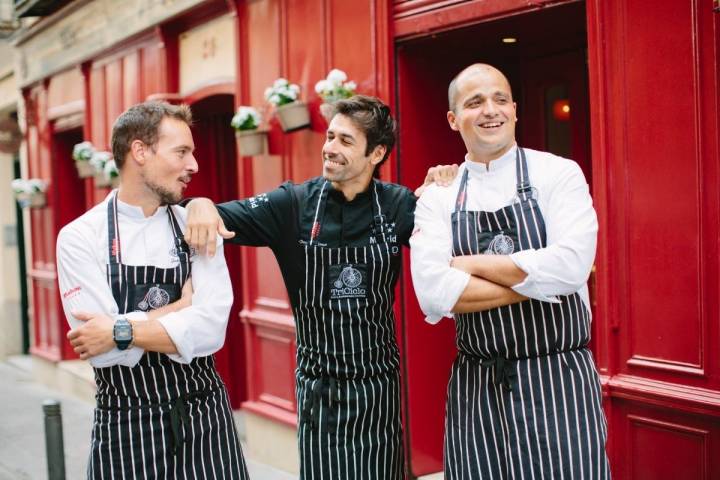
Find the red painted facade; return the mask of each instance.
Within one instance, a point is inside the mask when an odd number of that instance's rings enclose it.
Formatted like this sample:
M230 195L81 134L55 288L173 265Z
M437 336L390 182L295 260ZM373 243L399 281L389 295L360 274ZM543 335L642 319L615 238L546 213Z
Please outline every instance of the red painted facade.
M54 360L72 358L55 280L54 243L58 229L107 194L88 180L77 180L67 148L83 137L106 148L112 122L126 107L151 96L191 103L199 120L195 132L198 150L208 160L193 186L195 195L206 194L220 200L269 190L288 178L298 181L320 173L319 153L325 127L312 86L333 67L346 71L362 93L377 95L393 105L401 126L398 150L383 171L383 177L414 187L430 165L462 162L463 144L446 126L446 86L452 75L477 59L498 64L508 73L519 105L518 141L529 147L560 149L579 162L590 182L601 225L596 273L591 279L594 315L593 349L601 376L610 432L609 453L615 478L720 478L720 412L720 336L719 275L720 200L719 81L720 20L711 0L607 0L569 1L547 0L257 0L212 2L115 47L66 72L25 89L29 174L50 180L48 207L32 210L33 353ZM236 407L294 426L294 323L279 271L269 249L226 249L236 295L226 344L217 359ZM412 291L407 262L398 295L398 337L402 353L409 470L416 476L441 469L445 386L454 351L454 331L451 321L432 327L424 323ZM227 121L236 105L263 105L263 89L281 75L300 85L311 110L313 128L285 135L273 120L267 156L238 157ZM182 98L179 94L178 34L229 11L236 21L238 66L236 82L210 84ZM548 114L553 91L570 102L570 119L560 121ZM507 35L519 38L513 48L498 41Z

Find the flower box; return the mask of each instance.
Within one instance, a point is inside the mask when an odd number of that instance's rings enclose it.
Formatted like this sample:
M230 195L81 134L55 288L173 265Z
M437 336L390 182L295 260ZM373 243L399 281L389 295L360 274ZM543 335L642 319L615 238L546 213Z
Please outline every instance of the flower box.
M348 80L347 74L343 71L338 69L332 69L328 74L326 78L321 80L316 83L315 88L316 93L321 97L324 103L321 107L321 112L326 118L329 108L325 108L322 112L322 108L339 100L349 98L354 95L357 88L356 82Z
M92 177L95 173L95 169L93 165L92 165L87 161L80 161L76 160L75 162L76 170L77 168L79 178L88 178Z
M110 187L111 185L111 181L105 176L104 172L96 172L94 175L94 179L95 187L99 188L103 188Z
M264 154L266 150L267 141L267 131L259 129L262 119L261 115L255 108L247 106L240 106L238 110L231 120L231 125L236 131L236 138L238 151L241 156L251 156Z
M310 115L307 105L299 99L300 87L296 84L291 84L286 78L278 78L271 87L267 88L264 93L265 99L275 107L275 115L277 116L283 132L287 133L310 127Z
M278 107L276 111L277 116L283 131L283 132L288 133L309 127L310 125L310 115L307 106L304 102L296 101Z
M22 208L30 207L35 208L44 207L46 204L46 192L48 184L43 180L32 178L34 179L14 179L11 184L16 199Z
M266 150L267 140L267 132L263 130L254 129L252 130L236 130L236 139L239 152L241 156L251 156L264 154Z
M21 207L24 208L28 207L33 208L38 208L46 206L46 196L44 192L35 192L31 193L27 192L23 192L21 193L16 193L16 198Z

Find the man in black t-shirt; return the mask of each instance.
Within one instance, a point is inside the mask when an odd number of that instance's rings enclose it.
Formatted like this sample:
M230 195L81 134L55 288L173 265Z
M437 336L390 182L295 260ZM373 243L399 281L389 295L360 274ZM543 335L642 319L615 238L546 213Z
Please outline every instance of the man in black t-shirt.
M405 479L405 471L400 410L399 357L394 328L394 291L401 266L401 245L407 245L414 225L415 193L404 187L374 179L376 170L387 159L395 143L396 125L389 108L376 98L357 96L334 103L322 152L323 175L298 185L289 182L272 191L243 200L221 203L215 208L207 198L189 202L187 241L198 250L212 254L216 232L235 244L270 247L277 258L289 295L296 323L297 347L296 391L299 419L300 478ZM426 182L446 183L456 175L457 166L430 170Z

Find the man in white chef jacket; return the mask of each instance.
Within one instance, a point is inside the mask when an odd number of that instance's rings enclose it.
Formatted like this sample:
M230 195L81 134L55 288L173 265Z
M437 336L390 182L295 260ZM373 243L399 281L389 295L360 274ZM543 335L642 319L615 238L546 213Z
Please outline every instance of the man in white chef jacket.
M77 354L93 366L98 389L87 478L247 478L247 471L235 429L225 387L215 368L213 353L222 347L233 295L220 237L216 256L196 256L182 239L186 218L185 209L176 205L198 167L190 127L192 119L189 108L161 102L147 102L131 107L117 119L112 132L112 151L120 171L120 186L97 205L62 229L57 240L58 279L65 313L72 329L67 336Z
M605 452L606 422L601 407L600 383L588 345L590 333L590 309L587 281L594 258L598 225L585 177L576 162L543 152L522 148L515 141L516 108L508 80L500 71L487 64L474 64L461 71L450 84L448 120L450 128L460 133L468 152L450 189L429 185L416 205L414 233L410 240L412 276L417 297L428 322L433 324L446 317L455 319L458 351L448 386L444 462L445 478L609 478L609 468Z

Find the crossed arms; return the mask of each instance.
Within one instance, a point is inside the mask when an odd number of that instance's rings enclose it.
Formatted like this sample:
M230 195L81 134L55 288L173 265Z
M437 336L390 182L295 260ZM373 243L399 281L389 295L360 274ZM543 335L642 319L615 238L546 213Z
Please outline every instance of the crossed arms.
M71 329L67 336L81 359L88 359L93 366L99 368L115 365L134 366L146 351L165 353L176 362L189 363L195 357L208 355L218 350L224 342L225 330L232 301L232 289L221 245L214 258L199 257L193 259L193 283L185 283L180 300L150 312L130 311L124 315L133 325L133 344L126 351L117 349L112 336L112 327L119 316L119 310L106 279L105 265L107 256L101 240L96 243L97 233L83 225L70 225L62 230L58 237L57 248L58 277L64 310ZM157 249L166 252L164 238L156 235ZM132 252L124 252L132 265ZM151 260L153 252L145 252Z
M587 294L585 285L594 259L598 226L587 184L578 165L567 160L549 165L554 168L542 185L542 211L547 231L547 247L524 250L508 255L486 255L452 256L452 236L450 224L450 203L454 200L457 190L450 195L430 185L418 202L415 214L415 231L410 240L412 275L417 296L428 322L435 323L443 317L458 313L476 312L512 304L531 298L545 302L558 303L557 295L567 295L580 291L582 296Z

